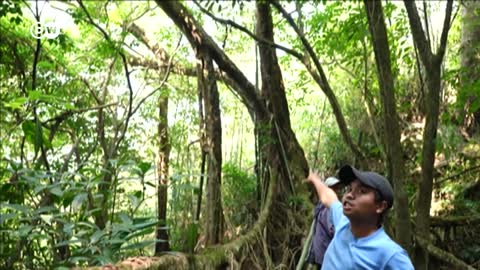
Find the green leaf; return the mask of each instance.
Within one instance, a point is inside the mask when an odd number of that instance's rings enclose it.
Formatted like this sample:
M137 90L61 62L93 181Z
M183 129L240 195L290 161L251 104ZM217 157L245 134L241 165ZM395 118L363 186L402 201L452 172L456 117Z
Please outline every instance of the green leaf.
M129 234L126 238L126 240L130 240L136 237L141 236L142 236L153 233L155 229L154 227L148 227L146 228L138 230L137 228L134 232L135 233Z
M34 139L35 144L35 148L39 148L38 149L43 145L45 148L49 149L52 147L51 144L46 136L47 135L43 133L43 128L38 118L37 118L35 122L35 141Z
M73 229L75 225L72 223L65 222L63 229L64 232L68 235L72 235L73 231Z
M38 117L36 122L35 120L35 125L34 130L35 132L33 138L33 144L35 147L35 153L37 153L40 148L41 147L43 142L42 139L42 126L38 120Z
M113 259L107 256L99 255L98 256L94 256L95 260L99 261L99 263L103 265L106 264L111 264L115 262L112 260Z
M480 99L478 96L471 104L469 108L469 112L471 113L479 111L480 107Z
M132 208L134 208L134 209L138 206L140 202L139 203L139 198L137 196L130 194L129 193L128 197L130 201Z
M52 223L53 215L40 215L40 218L46 223L50 225L52 225Z
M186 244L189 251L189 252L193 252L195 247L198 235L198 224L194 223L189 223L191 224L188 224L186 235L187 239L187 243Z
M112 240L107 240L103 242L109 246L114 246L118 247L125 243L127 241L123 239L110 239Z
M0 214L0 225L3 225L5 222L18 216L18 214L14 213L8 213L4 214Z
M141 175L145 175L152 166L152 164L148 162L141 162L137 164L138 168L140 169Z
M35 145L35 124L33 121L29 120L28 121L24 121L22 124L22 129L24 133L24 135L27 141L34 145ZM36 149L35 151L37 151Z
M34 192L35 195L37 195L47 187L43 185L39 185L35 187L33 192Z
M77 195L76 195L72 202L72 210L74 211L78 211L81 207L83 203L87 198L87 193L81 193Z
M90 222L78 222L77 225L80 225L88 227L93 229L98 230L98 227L94 224Z
M37 65L40 68L48 69L52 69L54 68L54 64L48 61L39 61Z
M65 109L70 110L74 110L76 107L72 104L68 102L64 103L64 105Z
M96 244L102 237L106 235L106 233L102 230L98 230L91 236L90 243L92 244Z
M56 104L61 103L61 101L57 96L45 94L39 91L29 91L28 94L29 99L33 101L39 100L42 101L49 103Z
M18 204L14 204L2 203L1 205L0 203L0 208L7 208L15 210L22 213L27 214L30 212L30 209L27 207L23 205Z
M122 220L122 223L130 225L134 223L133 222L131 218L125 213L124 214L123 212L118 214L120 219Z
M6 107L8 107L14 109L18 109L22 107L28 100L27 98L23 97L19 97L9 102L5 102L4 105Z
M19 227L17 231L20 237L23 237L28 236L34 227L35 226L29 225L24 225L20 227Z
M61 188L57 187L55 187L51 189L50 192L55 195L59 197L63 196L63 192Z
M41 207L35 210L34 212L35 214L39 214L49 212L58 210L57 209L57 208L53 206L44 206L46 207Z
M138 230L139 229L147 228L150 227L154 226L159 223L158 222L159 221L155 220L151 221L137 224L134 225L134 228Z
M155 244L156 240L145 240L140 242L131 244L121 248L123 250L140 249L150 246L154 244Z
M77 264L79 262L83 261L87 262L90 261L90 258L81 256L76 256L74 257L70 257L68 260L68 261L74 263L72 264Z
M28 94L29 99L34 101L37 100L41 99L42 95L42 93L38 91L29 91Z
M156 187L155 184L149 181L146 181L145 184L147 185L155 188Z

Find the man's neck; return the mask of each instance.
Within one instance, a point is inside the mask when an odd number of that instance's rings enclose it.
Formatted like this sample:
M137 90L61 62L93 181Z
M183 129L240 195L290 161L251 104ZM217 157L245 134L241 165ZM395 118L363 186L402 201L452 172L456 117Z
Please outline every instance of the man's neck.
M352 233L355 238L360 238L368 236L376 231L379 227L375 224L357 223L352 223L351 221L350 226L350 228Z

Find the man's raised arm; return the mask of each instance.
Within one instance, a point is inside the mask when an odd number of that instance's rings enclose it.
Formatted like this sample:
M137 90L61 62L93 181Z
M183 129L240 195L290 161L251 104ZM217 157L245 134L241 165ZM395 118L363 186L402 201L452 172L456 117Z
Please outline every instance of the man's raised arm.
M307 179L307 181L312 183L314 186L316 190L318 196L321 203L330 208L331 204L339 200L335 192L330 188L322 181L317 173L310 171L310 173Z

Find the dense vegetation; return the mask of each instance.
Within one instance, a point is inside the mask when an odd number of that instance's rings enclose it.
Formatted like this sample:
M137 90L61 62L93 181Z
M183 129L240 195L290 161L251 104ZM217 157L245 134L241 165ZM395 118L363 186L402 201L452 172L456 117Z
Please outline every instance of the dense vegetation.
M310 167L329 177L344 163L386 174L395 188L395 206L386 225L389 233L408 251L418 269L480 269L480 182L477 177L480 167L480 1L401 2L397 1L230 1L4 1L0 3L0 269L60 269L115 264L133 256L149 256L136 260L151 269L223 268L244 269L295 269L310 225L315 195L303 181ZM34 38L38 26L54 22L62 30L58 36ZM137 263L129 259L124 265Z

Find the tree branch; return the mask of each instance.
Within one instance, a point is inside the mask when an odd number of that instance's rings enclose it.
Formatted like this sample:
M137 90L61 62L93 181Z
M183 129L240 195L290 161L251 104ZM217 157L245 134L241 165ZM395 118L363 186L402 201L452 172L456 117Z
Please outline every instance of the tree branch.
M80 109L70 110L63 111L63 112L58 115L43 122L42 123L42 124L46 124L53 121L57 122L66 120L66 119L74 114L76 114L99 109L108 107L116 105L118 105L118 102L114 102L114 103L105 104L93 107Z
M416 5L415 6L415 1L408 0L404 0L404 4L407 11L413 37L419 51L420 57L423 63L426 67L430 68L431 64L430 60L432 56L431 46L428 41L423 30L421 22Z
M156 2L163 10L174 22L185 35L191 44L193 48L198 49L199 46L205 46L218 66L220 70L234 82L235 87L233 88L239 95L249 111L251 118L266 116L268 113L260 96L257 89L223 51L218 46L212 39L196 21L190 13L181 3L174 1L164 1L156 0Z
M440 227L461 226L473 226L477 224L480 224L480 215L473 215L471 216L459 216L437 217L431 217L431 222L430 226L433 227Z
M433 256L442 261L450 264L455 267L459 269L471 270L475 270L475 268L474 268L458 258L454 255L437 247L430 243L429 242L429 241L418 235L416 235L416 239L418 244L427 251Z
M135 66L137 66L147 68L159 71L165 72L169 66L168 63L152 60L142 58L133 56L129 56L129 61L130 65ZM197 73L195 68L191 67L184 67L172 64L170 68L170 71L175 74L188 76L193 77L197 76Z
M297 34L310 58L307 57L300 59L326 96L329 101L335 116L341 134L345 142L356 156L361 159L365 159L365 156L360 149L354 142L349 134L348 128L339 104L335 95L328 82L327 78L318 58L315 53L312 47L291 16L276 0L269 0L270 3L280 12ZM310 59L311 58L316 68L316 71L312 69L309 58Z
M178 41L176 49L174 53L169 59L168 61L166 73L163 79L160 83L160 86L147 95L142 99L140 100L135 108L132 113L134 114L138 109L143 102L144 102L151 96L156 92L162 88L165 83L168 79L171 69L173 61L173 59L181 43L182 37L180 37L179 41Z
M479 170L480 169L480 165L476 166L473 166L464 170L464 171L458 173L450 176L446 177L434 182L435 187L436 186L439 186L440 184L449 180L454 179L466 173Z
M452 12L453 0L448 0L446 9L445 13L445 17L442 31L441 35L440 44L437 52L435 56L435 63L436 61L439 65L443 59L446 50L446 46L449 32L451 24L451 18Z
M129 61L132 66L140 66L142 67L160 71L164 71L168 66L168 64L163 63L156 61L144 59L138 57L130 56ZM232 93L238 100L242 101L242 99L238 93L241 92L240 85L236 84L236 82L229 77L223 72L217 69L215 71L215 76L217 80L223 82L224 84ZM175 74L188 76L195 77L197 76L197 72L195 68L185 67L175 65L171 67L171 72Z
M303 55L300 53L294 50L275 43L259 37L253 33L245 27L240 25L233 21L229 19L224 19L217 17L210 12L206 9L201 6L196 0L192 0L199 8L202 12L206 14L214 20L223 24L231 26L245 33L249 36L253 38L255 41L260 42L281 50L295 57L301 61L302 61Z
M146 35L145 31L138 26L137 24L133 23L126 27L126 30L143 43L146 47L150 49L157 59L158 59L163 62L167 62L171 58L170 57L167 52L156 43L154 44L150 41Z

